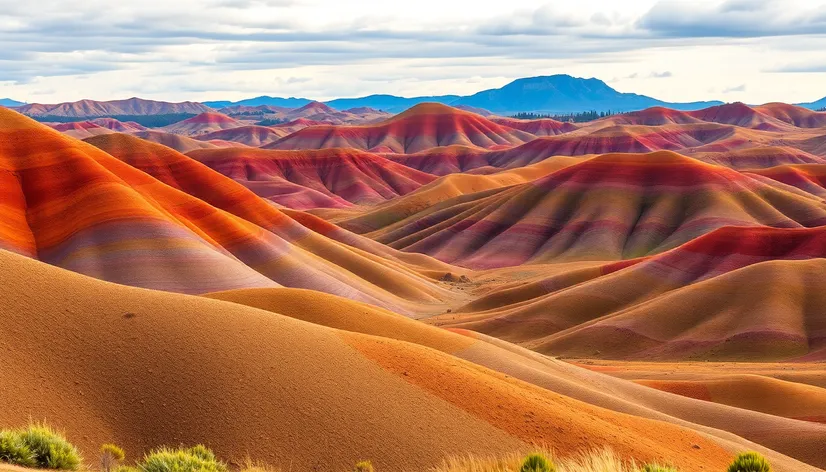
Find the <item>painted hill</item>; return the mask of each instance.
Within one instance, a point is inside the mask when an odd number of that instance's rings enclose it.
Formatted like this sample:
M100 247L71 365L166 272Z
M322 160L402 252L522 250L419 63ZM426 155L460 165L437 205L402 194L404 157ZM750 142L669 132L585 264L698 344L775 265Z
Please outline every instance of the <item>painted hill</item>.
M742 103L738 102L736 103L726 104L695 111L688 113L692 116L703 121L733 125L747 128L771 131L778 131L789 130L789 123L786 123L772 116L767 115L756 109L750 107ZM764 109L774 112L779 111L775 108L770 107Z
M530 284L498 291L438 319L440 324L476 330L549 354L620 359L659 359L780 360L822 356L824 352L823 337L826 321L816 306L821 295L816 274L823 271L824 228L802 229L748 228L724 227L652 258L584 268L574 273L536 280Z
M238 143L253 147L259 147L273 142L289 134L287 130L280 128L249 125L214 131L209 133L196 136L196 139L203 141L214 141L212 140L226 141Z
M555 136L543 136L511 148L489 150L463 146L435 147L411 154L386 156L391 159L410 167L436 175L445 175L457 172L490 173L533 164L553 156L585 156L608 153L642 153L664 150L677 151L691 155L703 155L710 160L716 159L717 153L730 153L734 150L753 148L774 140L775 136L733 126L710 123L654 126L614 125L609 122L595 122L591 126ZM718 160L726 161L725 155ZM802 155L808 153L796 151Z
M208 149L220 147L213 143L200 141L189 137L155 130L140 131L132 134L147 141L163 145L179 152L184 153L197 149Z
M2 166L6 179L2 210L6 223L0 229L0 247L91 276L130 285L191 293L246 287L299 286L337 293L407 312L409 303L403 297L432 302L447 294L414 270L393 261L393 253L384 251L391 259L375 256L336 241L309 228L323 229L324 223L304 215L298 221L282 213L235 182L170 149L130 136L116 133L96 143L118 155L121 160L89 144L72 139L14 113L2 110ZM69 165L73 173L55 171ZM403 287L386 291L399 282Z
M75 102L69 102L51 105L43 104L30 104L19 107L15 110L30 117L41 118L52 117L75 118L87 118L133 116L162 115L177 115L186 114L195 115L211 111L208 107L194 102L171 103L133 98L124 100L106 101L83 100Z
M702 121L688 113L672 109L661 107L653 107L643 110L625 113L608 117L598 121L616 126L621 125L654 126L692 124L702 123Z
M783 228L809 227L826 224L826 205L808 195L784 190L726 168L708 165L669 151L650 154L606 154L571 165L532 182L448 200L414 214L401 221L367 234L372 238L396 248L430 255L447 262L478 269L485 269L523 264L583 260L622 260L663 252L723 226L769 226Z
M519 144L534 138L530 134L500 125L477 115L443 105L430 103L418 105L386 121L372 125L358 126L316 126L303 129L265 147L272 149L316 149L349 147L362 150L378 152L412 153L439 146L445 146L457 144L488 148L498 146Z
M58 131L76 139L84 139L102 134L107 134L116 132L89 121L83 121L81 122L60 123L50 124L48 125L57 131Z
M670 108L688 110L703 108L720 102L668 103L647 96L630 93L621 93L610 87L602 81L594 78L588 79L577 78L567 75L553 75L518 79L500 88L482 91L470 96L457 99L451 105L466 105L482 108L497 113L536 112L581 112L587 110L623 112L643 109L655 106L665 106Z
M146 127L135 122L123 122L113 118L99 118L90 120L90 122L102 127L118 132L125 133L131 133L148 130Z
M62 123L53 123L48 125L52 128L76 139L85 139L89 137L116 132L132 133L144 131L148 128L134 122L124 122L111 118L99 118L93 120Z
M432 181L435 177L398 164L376 155L350 149L331 149L315 151L284 151L237 149L194 151L189 156L228 177L244 185L260 196L290 208L299 209L348 206L352 204L373 204L406 194Z
M546 119L524 120L511 118L495 117L490 117L491 121L511 128L520 130L538 136L552 136L576 130L578 128L575 124L569 123L565 123L551 119Z
M241 127L245 124L226 115L215 112L207 112L164 127L162 130L168 133L181 135L189 137L203 135L217 131Z
M758 112L794 126L802 128L819 128L826 127L826 113L822 112L814 112L805 108L795 106L782 103L771 103L753 108Z

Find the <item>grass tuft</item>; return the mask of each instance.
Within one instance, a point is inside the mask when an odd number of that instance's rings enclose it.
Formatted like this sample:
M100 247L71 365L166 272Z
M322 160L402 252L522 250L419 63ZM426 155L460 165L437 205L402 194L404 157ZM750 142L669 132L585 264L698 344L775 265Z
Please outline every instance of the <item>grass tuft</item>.
M0 461L25 467L37 467L37 462L34 454L27 444L23 441L19 432L15 431L4 430L0 432Z
M375 470L371 462L372 461L366 460L368 461L360 461L356 464L354 468L354 472L375 472Z
M625 461L610 449L596 450L565 459L554 459L555 455L549 450L542 448L531 453L547 459L552 471L561 472L677 472L677 469L650 464L640 467L632 461ZM432 472L520 472L525 464L527 459L522 455L517 453L512 453L497 457L455 456L445 459L441 465L430 470Z
M81 463L81 457L76 447L70 443L60 434L45 424L33 424L24 429L16 430L0 430L0 460L25 467L34 467L61 470L77 470Z
M526 456L522 463L520 470L520 472L555 472L556 468L552 462L548 460L546 456L540 453L531 453Z
M111 472L117 468L118 463L125 459L125 453L123 449L114 444L103 444L100 449L101 455L101 470L104 472Z
M677 469L672 467L655 464L645 464L640 470L640 472L677 472Z
M173 449L169 448L160 448L151 452L144 457L143 462L137 465L137 469L141 472L228 472L228 466L217 459L212 451L202 445L198 445L188 448ZM128 472L119 469L118 472Z
M739 454L728 468L728 472L771 472L772 470L770 463L761 455L755 452L748 452Z

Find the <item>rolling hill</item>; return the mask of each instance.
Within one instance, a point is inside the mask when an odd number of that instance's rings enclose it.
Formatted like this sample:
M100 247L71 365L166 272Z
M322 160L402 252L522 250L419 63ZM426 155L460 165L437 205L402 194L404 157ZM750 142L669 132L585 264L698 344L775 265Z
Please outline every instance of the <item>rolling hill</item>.
M478 269L575 260L612 260L631 259L664 251L724 226L769 226L781 228L811 227L826 224L826 205L816 199L762 182L726 168L708 165L669 151L649 154L607 154L575 163L531 182L454 198L424 209L390 225L367 233L370 237L396 248L430 255L447 262Z
M459 145L475 146L481 148L491 148L497 146L511 146L533 139L533 135L497 124L483 117L442 105L430 103L418 105L388 120L371 125L357 126L314 126L300 130L265 147L269 149L280 149L285 150L339 148L347 147L374 152L412 153L440 146Z
M161 129L165 132L190 137L204 135L217 131L241 127L245 124L226 115L214 112L206 112L169 125Z
M168 124L162 122L210 112L210 108L198 103L190 102L173 103L147 100L136 98L131 98L125 100L103 101L85 100L55 104L29 104L15 108L18 112L41 121L76 121L83 119L107 117L116 118L122 121L136 121L144 124L148 122Z
M189 156L228 177L242 184L260 196L284 206L296 209L349 206L353 204L374 204L409 193L437 178L406 167L373 154L349 149L328 149L316 151L286 151L239 149L216 150L192 151Z

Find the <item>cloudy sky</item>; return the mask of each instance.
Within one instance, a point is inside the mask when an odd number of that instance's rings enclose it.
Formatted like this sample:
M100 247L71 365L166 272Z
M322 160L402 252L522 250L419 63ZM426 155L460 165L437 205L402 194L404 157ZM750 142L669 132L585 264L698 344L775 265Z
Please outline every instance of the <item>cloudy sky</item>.
M419 0L398 2L383 0L0 0L0 96L30 102L50 103L88 98L104 100L135 96L172 101L238 99L261 95L294 96L322 99L382 93L405 95L466 94L503 85L516 78L561 73L601 79L622 92L636 92L671 101L715 99L753 103L814 101L826 95L826 0L555 0Z

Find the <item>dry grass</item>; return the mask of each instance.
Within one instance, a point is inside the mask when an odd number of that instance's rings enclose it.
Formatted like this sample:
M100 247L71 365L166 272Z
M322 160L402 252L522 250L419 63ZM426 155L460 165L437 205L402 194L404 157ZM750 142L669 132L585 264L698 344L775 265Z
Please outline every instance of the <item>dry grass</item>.
M632 461L624 461L612 451L607 449L593 451L577 456L558 460L553 452L544 448L539 448L533 451L526 451L522 453L512 453L504 456L494 457L456 456L448 458L438 467L431 469L431 472L518 472L527 453L536 452L544 455L553 461L557 468L557 472L643 472L643 466L636 464Z
M282 469L275 467L269 465L263 462L254 460L251 457L247 456L241 461L240 468L240 472L282 472Z

